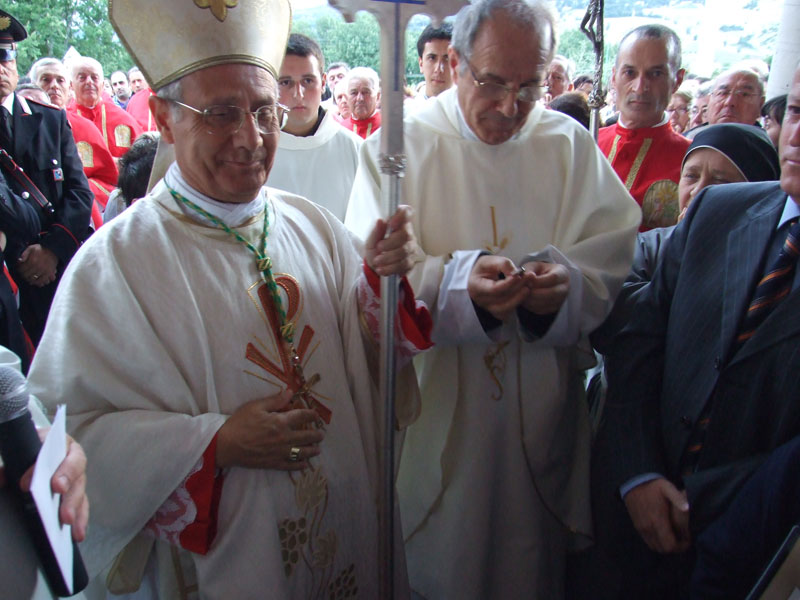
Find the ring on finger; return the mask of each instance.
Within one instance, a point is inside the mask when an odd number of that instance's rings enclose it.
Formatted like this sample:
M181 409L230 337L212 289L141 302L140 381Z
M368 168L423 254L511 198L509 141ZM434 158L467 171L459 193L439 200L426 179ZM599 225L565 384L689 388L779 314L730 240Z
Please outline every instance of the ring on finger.
M301 450L299 447L291 447L288 459L291 462L297 462L301 460L300 454Z

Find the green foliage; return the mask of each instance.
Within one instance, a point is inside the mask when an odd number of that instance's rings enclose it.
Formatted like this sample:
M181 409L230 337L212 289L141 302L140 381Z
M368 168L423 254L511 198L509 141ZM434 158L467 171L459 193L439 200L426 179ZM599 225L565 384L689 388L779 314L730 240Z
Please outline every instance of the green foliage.
M595 66L595 57L593 48L591 43L584 33L576 29L567 31L561 33L559 38L558 53L568 57L576 63L576 75L586 74L594 76ZM606 82L610 79L611 72L617 52L618 46L606 44L604 49L603 72L603 78Z
M340 15L332 11L324 11L324 14L313 13L296 15L291 31L309 36L320 44L327 64L342 61L351 66L368 66L380 73L380 34L378 22L371 14L363 11L358 13L353 23L346 23ZM420 80L416 42L421 32L428 23L428 19L415 17L410 22L406 32L406 49L405 71L411 81Z
M103 64L106 74L118 69L126 69L134 64L114 33L108 17L106 0L5 0L2 8L16 17L28 30L28 38L19 44L18 71L25 74L36 59L44 57L62 58L71 45L82 55L94 57Z

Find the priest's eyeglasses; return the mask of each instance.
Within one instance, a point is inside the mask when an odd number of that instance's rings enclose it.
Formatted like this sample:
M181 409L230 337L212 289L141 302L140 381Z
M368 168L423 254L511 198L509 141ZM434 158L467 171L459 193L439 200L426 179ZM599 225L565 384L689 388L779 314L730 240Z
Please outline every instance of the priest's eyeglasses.
M261 134L276 134L284 127L288 118L289 108L279 103L262 106L255 111L249 111L237 106L227 105L214 105L202 110L196 108L176 100L170 99L168 100L199 115L211 135L232 135L240 130L244 122L245 116L252 115L258 130Z
M478 78L470 62L466 61L475 84L478 91L479 95L486 99L498 102L502 102L515 88L516 86L507 85L490 80ZM532 83L520 86L516 91L515 97L517 101L530 103L537 101L540 95L543 83Z

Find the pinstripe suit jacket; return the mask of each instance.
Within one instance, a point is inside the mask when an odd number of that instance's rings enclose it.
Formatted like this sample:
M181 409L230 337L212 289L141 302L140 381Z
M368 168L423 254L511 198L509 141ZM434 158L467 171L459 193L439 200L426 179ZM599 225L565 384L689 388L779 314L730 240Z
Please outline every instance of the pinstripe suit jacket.
M692 530L701 530L725 508L734 493L770 451L800 433L800 289L790 294L761 325L753 337L737 352L732 352L734 338L755 286L762 273L771 240L787 198L777 182L726 185L707 188L694 200L690 212L663 248L661 261L651 283L631 296L631 320L622 329L607 352L608 394L601 433L602 443L611 445L613 460L606 471L616 487L638 474L659 472L687 491L691 507ZM711 418L696 473L682 479L679 468L691 431L707 402L712 402Z

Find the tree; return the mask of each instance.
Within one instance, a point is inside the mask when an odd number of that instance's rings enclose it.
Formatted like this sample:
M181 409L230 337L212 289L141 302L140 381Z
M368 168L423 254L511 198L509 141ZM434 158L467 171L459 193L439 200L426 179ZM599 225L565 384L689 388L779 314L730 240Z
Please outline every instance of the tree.
M558 53L563 55L572 60L576 63L576 74L588 74L594 77L595 63L595 57L592 45L588 39L579 29L564 31L560 36L558 46ZM618 45L604 45L603 76L605 81L609 80L612 68L618 49Z
M18 46L18 70L21 74L27 72L34 61L43 57L62 58L71 45L82 55L94 57L101 62L107 74L115 70L128 68L134 63L114 32L108 17L107 0L6 0L3 8L18 19L28 30L28 38Z
M373 68L380 73L380 32L378 22L371 14L362 11L357 14L354 23L346 23L341 16L324 11L324 15L314 12L297 16L293 24L293 32L301 33L310 37L319 43L327 64L342 61L351 66L365 66ZM405 72L412 79L419 79L418 58L415 41L428 22L427 17L414 17L410 22L406 32L406 49Z

